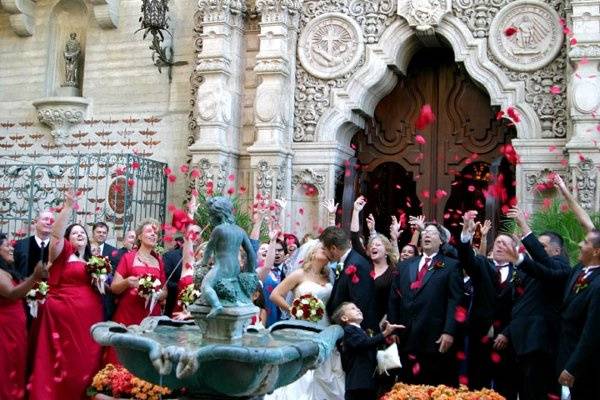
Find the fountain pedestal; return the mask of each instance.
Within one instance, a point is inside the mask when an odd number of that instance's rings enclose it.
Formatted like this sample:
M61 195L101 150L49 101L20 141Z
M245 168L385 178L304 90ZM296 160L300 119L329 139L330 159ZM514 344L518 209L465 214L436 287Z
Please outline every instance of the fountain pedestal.
M207 318L208 313L211 311L211 307L201 304L193 304L188 308L205 339L217 341L228 342L239 340L243 335L253 316L257 314L261 309L253 305L234 307L225 307L221 313L212 318Z

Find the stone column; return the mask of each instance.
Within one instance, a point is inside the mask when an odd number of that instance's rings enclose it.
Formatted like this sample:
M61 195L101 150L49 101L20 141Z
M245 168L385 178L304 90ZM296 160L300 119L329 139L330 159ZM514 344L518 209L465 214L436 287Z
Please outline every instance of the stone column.
M259 52L256 58L255 72L259 81L254 104L254 118L256 129L256 140L248 149L253 176L255 193L285 200L290 204L291 143L294 99L294 79L296 42L300 2L296 0L256 0L256 9L260 16ZM290 230L290 218L286 218L284 229ZM287 213L291 213L288 205Z
M244 68L243 26L244 22L243 17L246 10L245 2L240 0L199 0L199 8L203 14L201 22L203 47L199 57L197 72L204 80L199 86L196 94L197 132L195 142L190 148L193 164L213 171L217 176L221 176L221 171L236 171L239 152L240 118L241 110L241 84Z
M572 67L572 72L569 77L569 103L572 126L572 134L566 146L569 153L569 164L571 171L571 183L579 201L586 209L593 211L599 211L598 193L596 189L598 182L597 168L600 167L600 152L598 148L598 140L600 132L600 77L598 73L600 65L600 1L572 0L572 31L577 43L571 46L568 54Z

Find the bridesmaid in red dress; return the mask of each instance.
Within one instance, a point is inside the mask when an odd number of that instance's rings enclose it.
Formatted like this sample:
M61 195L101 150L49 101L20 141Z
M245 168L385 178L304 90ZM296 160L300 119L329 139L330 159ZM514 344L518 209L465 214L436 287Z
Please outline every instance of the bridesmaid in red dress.
M29 290L33 288L36 283L42 279L45 274L45 270L40 261L31 276L19 283L20 278L14 267L13 249L5 234L0 234L0 376L5 377L0 382L0 399L8 399L21 400L25 398L26 379L25 375L27 355L27 340L26 313L23 300Z
M137 249L123 255L115 273L110 289L116 298L117 304L112 320L126 326L140 323L145 317L162 315L160 303L166 298L167 292L164 286L166 280L162 258L154 250L158 240L159 222L149 219L142 222L136 230L136 235L138 243ZM139 277L149 274L160 280L161 284L158 300L151 311L146 306L146 299L138 294ZM112 348L108 348L106 358L107 363L119 364L116 353Z
M194 284L194 265L196 262L196 255L194 249L194 244L200 241L197 237L201 235L201 229L196 225L190 225L186 233L182 250L182 270L177 289L177 302L173 311L173 318L177 320L183 320L191 318L191 316L184 307L179 300L182 292L186 290L189 285Z
M65 197L65 203L54 224L49 247L49 290L46 302L32 325L32 334L35 339L32 374L30 378L30 400L42 400L87 399L86 390L101 365L101 347L93 339L90 333L91 325L103 321L103 309L101 297L97 290L92 286L90 277L86 271L86 263L91 254L88 236L83 226L76 224L66 226L76 203L76 195L70 190Z

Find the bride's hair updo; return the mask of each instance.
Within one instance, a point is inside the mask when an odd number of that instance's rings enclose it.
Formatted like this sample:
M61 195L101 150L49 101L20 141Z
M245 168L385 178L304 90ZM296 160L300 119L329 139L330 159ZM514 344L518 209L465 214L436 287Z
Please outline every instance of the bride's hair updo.
M302 246L305 250L302 268L305 271L309 271L314 263L317 252L323 246L321 242L315 239L316 240L311 240ZM320 275L329 280L329 275L326 266L321 267Z

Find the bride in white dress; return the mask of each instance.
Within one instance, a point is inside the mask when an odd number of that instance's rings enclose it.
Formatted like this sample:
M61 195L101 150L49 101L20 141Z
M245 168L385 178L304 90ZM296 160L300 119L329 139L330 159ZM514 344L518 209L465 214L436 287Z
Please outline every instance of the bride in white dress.
M286 300L287 293L292 292L293 299L306 294L310 294L322 300L326 305L332 290L332 285L329 279L330 275L328 266L329 260L319 240L314 240L301 247L306 247L304 259L298 261L301 265L281 282L272 292L270 299L283 310L289 313L291 306ZM307 371L303 376L296 381L265 396L264 400L344 400L345 375L342 369L339 351L334 350L329 358L315 369ZM329 322L326 314L317 324L321 326L328 326Z

